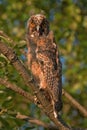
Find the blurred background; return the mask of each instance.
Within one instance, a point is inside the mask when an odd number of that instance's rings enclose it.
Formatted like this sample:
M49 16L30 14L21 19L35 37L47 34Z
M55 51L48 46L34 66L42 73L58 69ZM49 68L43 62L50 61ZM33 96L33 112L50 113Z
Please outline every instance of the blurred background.
M0 30L4 31L5 33L15 41L14 44L5 41L7 45L8 44L15 50L19 58L26 64L27 58L26 60L26 55L27 49L25 40L26 28L26 24L28 19L32 14L41 13L45 14L50 23L50 27L53 31L55 35L56 42L58 46L60 52L62 65L63 67L63 74L62 78L63 82L63 88L69 93L83 106L87 109L87 0L32 0L0 0ZM28 115L39 119L45 122L49 123L50 121L39 109L35 105L30 103L25 99L11 90L8 89L4 86L0 86L0 110L5 109L7 111L0 113L0 130L26 130L30 129L35 130L46 130L42 127L38 127L27 122L27 123L18 119L16 119L14 115L18 112L22 114ZM87 118L85 118L77 109L76 110L64 96L63 98L63 103L64 103L62 112L63 114L63 118L69 125L79 127L87 128ZM8 77L10 82L15 83L20 87L27 91L31 91L24 84L23 80L22 79L18 73L11 65L3 55L0 55L0 77L4 77L6 76Z

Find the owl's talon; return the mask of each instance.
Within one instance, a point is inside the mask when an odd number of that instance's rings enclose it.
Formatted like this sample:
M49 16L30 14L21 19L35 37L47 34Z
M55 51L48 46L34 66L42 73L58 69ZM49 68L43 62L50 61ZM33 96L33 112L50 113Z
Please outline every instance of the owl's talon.
M40 103L35 95L34 98L35 104L40 104Z
M54 110L54 117L57 118L57 114Z

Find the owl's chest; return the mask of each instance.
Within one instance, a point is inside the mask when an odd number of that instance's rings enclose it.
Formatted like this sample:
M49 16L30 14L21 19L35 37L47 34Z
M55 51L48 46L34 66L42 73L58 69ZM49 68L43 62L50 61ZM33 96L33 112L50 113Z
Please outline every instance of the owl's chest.
M30 40L28 47L28 51L27 55L28 59L28 65L30 70L32 66L33 63L34 65L37 61L36 54L36 49L37 47L35 43L31 41Z

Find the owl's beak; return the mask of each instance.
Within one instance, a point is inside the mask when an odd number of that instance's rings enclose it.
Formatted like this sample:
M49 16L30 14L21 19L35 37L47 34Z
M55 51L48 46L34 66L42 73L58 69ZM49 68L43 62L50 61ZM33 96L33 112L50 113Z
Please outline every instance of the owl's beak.
M39 31L39 24L37 27L37 31Z

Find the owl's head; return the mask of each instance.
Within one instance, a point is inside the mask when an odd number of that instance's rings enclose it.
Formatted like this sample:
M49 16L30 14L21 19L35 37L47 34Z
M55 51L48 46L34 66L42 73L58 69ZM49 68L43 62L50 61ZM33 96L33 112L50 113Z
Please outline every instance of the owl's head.
M36 15L31 16L28 21L27 26L27 30L29 35L32 37L46 35L44 36L48 35L49 31L49 23L44 15L40 14L36 14Z

